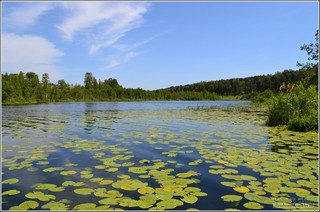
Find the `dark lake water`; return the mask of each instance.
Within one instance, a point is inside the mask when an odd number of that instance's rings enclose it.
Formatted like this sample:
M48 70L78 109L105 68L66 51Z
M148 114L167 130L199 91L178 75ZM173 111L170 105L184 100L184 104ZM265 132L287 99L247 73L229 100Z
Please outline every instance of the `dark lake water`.
M282 128L272 128L265 125L266 115L265 111L254 107L247 101L147 101L145 102L121 102L59 103L2 107L2 209L37 209L94 210L145 209L155 210L176 209L195 209L206 210L229 209L294 209L309 210L318 208L318 133L300 133L287 131Z

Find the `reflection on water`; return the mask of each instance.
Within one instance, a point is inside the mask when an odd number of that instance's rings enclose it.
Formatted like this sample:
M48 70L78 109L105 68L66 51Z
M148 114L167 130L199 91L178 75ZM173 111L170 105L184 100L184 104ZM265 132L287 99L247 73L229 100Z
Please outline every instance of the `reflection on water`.
M202 102L129 102L93 103L62 103L42 105L3 106L3 204L3 209L26 209L27 205L31 209L66 209L113 210L117 208L126 209L182 209L195 208L205 210L234 208L239 209L313 209L317 207L318 187L318 138L316 133L295 133L265 126L265 117L261 111L253 109L243 110L232 109L224 110L199 110L202 106L221 108L245 106L248 102L234 101L206 101ZM225 201L226 195L238 195L239 201ZM52 200L45 197L36 197L34 192L41 192L45 195L53 195ZM86 189L87 194L81 194L82 189ZM247 202L257 202L253 206ZM88 202L92 205L80 205ZM187 108L198 108L193 111ZM43 186L48 188L39 189ZM307 204L301 205L302 201Z

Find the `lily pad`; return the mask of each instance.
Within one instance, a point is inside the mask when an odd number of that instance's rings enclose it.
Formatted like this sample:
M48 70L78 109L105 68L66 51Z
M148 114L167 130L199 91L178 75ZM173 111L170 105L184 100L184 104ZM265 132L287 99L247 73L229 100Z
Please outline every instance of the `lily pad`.
M182 206L183 204L183 202L179 200L174 199L170 199L168 200L164 200L157 203L157 207L159 207L165 209L173 209L179 206Z
M224 201L229 202L236 202L240 201L243 197L238 195L225 195L221 197Z
M64 171L60 172L60 174L66 176L67 175L71 175L76 174L76 171L72 170L68 171Z
M11 179L7 179L3 181L2 180L2 184L14 184L20 181L18 180L20 179L14 178L9 178Z
M26 201L22 203L19 205L19 208L23 210L34 209L38 207L39 205L40 204L35 201Z
M113 183L113 180L102 180L98 183L101 185L108 185Z
M7 195L10 196L16 195L20 193L20 191L15 189L11 190L10 190L3 192L2 193L3 196Z
M57 210L68 210L69 207L63 203L54 201L50 201L52 202L49 202L41 207L42 209Z
M73 210L94 210L96 208L96 204L92 203L81 203L83 204L79 204L74 207Z
M238 185L234 182L220 182L222 185L230 187L235 187Z
M192 204L198 201L198 198L196 196L190 195L188 195L183 198L181 200L187 203Z
M249 209L254 209L257 210L265 208L260 204L256 202L248 202L243 205L243 206Z
M233 188L235 191L242 193L246 193L250 191L250 189L244 186L240 186Z
M37 190L46 190L50 188L53 188L58 187L54 184L37 184L35 188Z
M73 191L77 194L82 195L89 195L93 193L95 191L93 189L89 188L78 188L80 189L76 189Z
M143 209L147 209L153 206L156 202L155 200L149 199L141 199L137 201L137 206Z
M47 201L54 200L57 198L53 195L47 194L42 193L44 192L37 191L33 191L35 192L30 192L25 195L27 198L32 199L37 199L41 201Z
M137 207L137 200L132 199L128 198L125 199L125 198L119 200L119 205L125 207Z
M151 194L155 192L155 191L156 190L151 187L141 187L143 188L139 188L138 191L140 194Z

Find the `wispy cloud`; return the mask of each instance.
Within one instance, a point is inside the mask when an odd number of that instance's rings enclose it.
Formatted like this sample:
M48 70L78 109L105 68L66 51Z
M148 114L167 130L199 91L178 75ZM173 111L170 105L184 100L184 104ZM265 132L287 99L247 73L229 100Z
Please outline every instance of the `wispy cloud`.
M130 51L134 49L144 45L157 38L163 35L163 33L158 33L160 34L157 34L149 38L147 38L143 40L136 42L132 44L126 44L128 45L122 44L117 44L113 46L113 48L119 51Z
M70 13L69 17L62 23L56 26L61 30L66 40L73 41L76 36L80 34L85 36L89 47L89 53L94 54L103 48L108 47L114 44L128 32L140 26L144 22L143 14L147 12L149 5L148 3L135 3L121 2L117 3L103 2L67 2L62 5Z
M32 71L40 75L40 76L44 73L49 73L51 80L55 80L60 79L62 75L60 71L56 68L56 64L59 60L62 55L63 57L63 52L59 50L56 46L44 38L38 36L30 35L18 35L12 33L8 34L2 34L2 66L1 70L4 72L16 72L21 71L25 72Z
M113 55L109 57L108 64L101 70L107 71L105 70L109 70L126 62L137 56L139 54L136 52L131 51L129 52L128 52L123 55Z
M55 7L55 3L45 2L47 3L42 2L40 3L31 2L27 3L20 3L21 5L10 12L5 16L4 17L4 23L9 27L13 29L25 29L35 24L39 17Z

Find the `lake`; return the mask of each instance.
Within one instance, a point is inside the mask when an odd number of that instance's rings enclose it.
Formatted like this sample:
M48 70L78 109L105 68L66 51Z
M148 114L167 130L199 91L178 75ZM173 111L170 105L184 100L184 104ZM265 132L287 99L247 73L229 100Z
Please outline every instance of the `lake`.
M265 110L253 106L247 101L145 101L141 102L103 102L55 103L34 105L2 106L2 209L22 210L33 209L62 210L97 210L144 209L157 210L174 209L178 210L257 209L281 209L314 210L318 208L318 133L302 133L287 131L280 127L269 127L265 125L266 115Z

